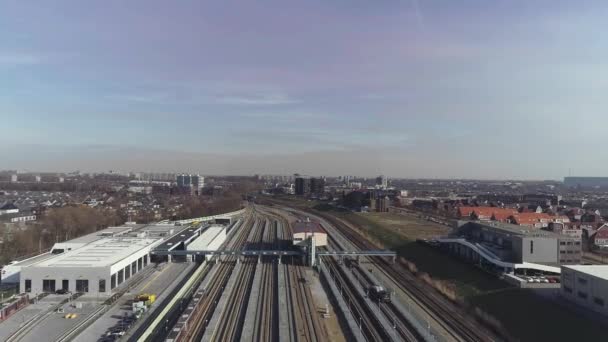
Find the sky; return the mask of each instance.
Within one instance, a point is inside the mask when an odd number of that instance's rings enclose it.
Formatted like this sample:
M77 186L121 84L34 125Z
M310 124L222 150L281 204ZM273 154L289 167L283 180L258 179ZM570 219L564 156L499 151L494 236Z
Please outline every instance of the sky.
M132 0L30 2L7 0L0 2L0 168L36 171L189 171L204 174L283 174L387 176L409 178L560 179L566 175L608 176L608 150L605 143L608 124L608 7L607 1L429 0L188 1Z

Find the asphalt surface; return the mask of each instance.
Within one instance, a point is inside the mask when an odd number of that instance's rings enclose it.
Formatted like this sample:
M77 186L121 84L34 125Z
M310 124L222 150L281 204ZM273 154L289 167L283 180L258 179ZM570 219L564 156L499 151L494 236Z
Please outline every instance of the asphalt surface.
M105 313L73 340L76 342L85 342L96 341L102 337L111 328L117 326L123 317L132 313L131 303L135 295L141 293L157 294L157 303L164 291L179 278L182 273L191 265L187 263L169 263L164 265L161 269L154 272L149 277L136 287L132 289L120 298L110 310Z

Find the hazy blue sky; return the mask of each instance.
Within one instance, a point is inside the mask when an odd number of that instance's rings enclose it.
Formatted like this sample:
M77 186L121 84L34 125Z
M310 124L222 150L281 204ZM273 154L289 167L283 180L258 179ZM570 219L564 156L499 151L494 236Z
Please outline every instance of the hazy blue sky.
M0 169L73 170L190 170L205 173L288 173L373 175L381 173L401 177L562 178L570 167L576 175L608 175L607 136L608 118L608 1L426 1L422 0L266 1L45 1L0 1Z

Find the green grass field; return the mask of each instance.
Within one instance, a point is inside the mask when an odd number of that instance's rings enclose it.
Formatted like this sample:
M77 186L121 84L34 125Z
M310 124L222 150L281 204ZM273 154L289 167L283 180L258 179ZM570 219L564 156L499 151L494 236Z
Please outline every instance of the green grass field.
M432 238L447 234L449 228L429 222L401 215L377 213L333 213L334 215L354 224L359 227L370 237L380 243L386 248L396 251L398 255L414 263L420 271L430 274L433 278L447 281L454 285L458 295L466 298L472 296L509 287L509 285L492 275L428 246L414 241L420 238Z

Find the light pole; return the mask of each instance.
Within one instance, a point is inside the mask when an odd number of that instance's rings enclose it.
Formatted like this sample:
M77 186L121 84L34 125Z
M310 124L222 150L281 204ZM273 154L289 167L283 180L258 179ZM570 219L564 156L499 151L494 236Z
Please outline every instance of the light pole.
M363 337L362 334L362 317L360 315L359 321L360 335L361 339Z

